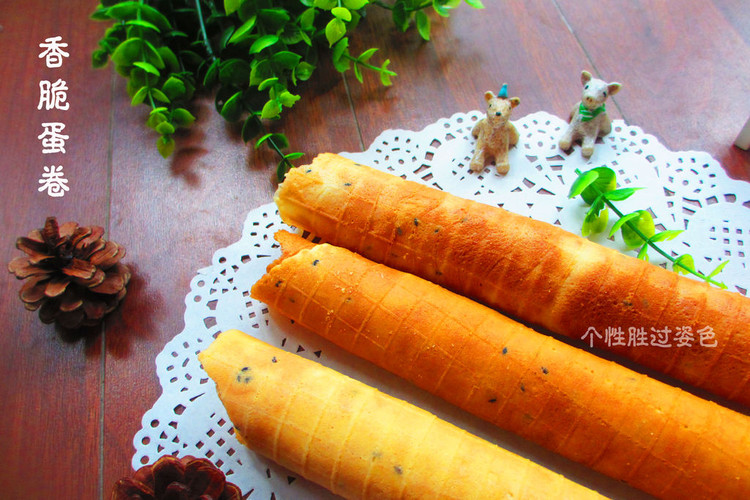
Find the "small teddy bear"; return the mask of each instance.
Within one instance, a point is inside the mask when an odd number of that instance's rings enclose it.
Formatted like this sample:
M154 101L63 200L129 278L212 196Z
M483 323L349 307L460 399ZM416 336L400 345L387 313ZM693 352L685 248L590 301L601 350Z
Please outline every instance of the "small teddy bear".
M582 144L581 152L584 157L589 158L593 153L597 138L609 134L611 130L611 122L606 112L605 103L608 97L617 93L621 87L620 83L607 83L594 77L587 71L582 71L581 80L583 86L582 99L572 110L569 119L569 126L559 141L559 147L563 150L569 150L574 142L580 140Z
M484 97L488 105L487 116L479 121L472 129L472 134L477 140L475 151L469 166L472 172L481 172L487 164L494 160L498 174L506 174L509 170L508 152L510 147L516 145L519 139L519 134L516 128L509 120L513 108L519 105L520 101L518 97L508 98L507 89L507 84L504 84L496 97L491 91L485 92Z

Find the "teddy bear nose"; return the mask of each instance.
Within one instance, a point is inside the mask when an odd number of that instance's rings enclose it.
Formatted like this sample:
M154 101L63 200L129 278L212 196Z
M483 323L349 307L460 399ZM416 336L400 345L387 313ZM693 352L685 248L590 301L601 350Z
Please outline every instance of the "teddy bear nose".
M498 111L494 113L496 114L494 115L498 116L502 116L502 112L500 111Z

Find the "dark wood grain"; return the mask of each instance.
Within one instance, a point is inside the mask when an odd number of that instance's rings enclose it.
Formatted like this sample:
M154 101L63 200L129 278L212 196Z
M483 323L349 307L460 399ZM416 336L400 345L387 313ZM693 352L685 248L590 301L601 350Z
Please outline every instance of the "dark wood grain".
M6 415L0 422L0 453L5 459L0 472L0 498L108 498L113 482L131 473L132 441L143 415L162 393L155 371L155 356L183 327L184 300L195 271L210 264L214 251L239 240L247 211L271 201L274 190L274 154L242 143L237 128L226 124L215 111L210 94L197 101L195 128L179 136L175 156L164 161L154 148L155 135L143 125L146 108L130 106L122 79L109 69L90 70L89 56L105 26L87 19L97 1L48 2L36 0L0 2L0 106L2 262L21 254L14 247L15 238L43 224L45 216L106 226L109 237L125 246L134 274L125 303L87 340L70 340L23 309L16 293L22 284L6 273L1 284L0 315L8 323L0 342L0 396ZM373 46L382 48L375 59L390 58L397 75L391 88L381 87L376 75L366 73L363 84L323 63L313 79L298 89L304 98L269 130L286 132L294 149L306 152L306 160L323 151L355 151L367 147L385 128L420 129L445 116L483 108L482 92L497 89L505 81L522 102L515 116L543 110L564 117L580 94L579 73L583 69L625 84L609 112L658 137L669 149L706 151L719 160L732 177L750 180L750 154L731 145L750 112L748 105L750 64L750 13L736 0L669 2L618 2L554 0L532 0L525 2L487 2L484 12L463 5L447 19L431 14L433 41L424 43L413 28L405 34L394 28L386 11L373 7L351 39L352 54ZM67 153L60 157L72 190L61 200L36 191L42 169L54 155L41 155L40 124L51 119L64 122L71 136ZM70 111L38 111L39 80L60 77L68 81ZM60 33L70 45L71 58L58 70L47 69L38 58L38 42Z

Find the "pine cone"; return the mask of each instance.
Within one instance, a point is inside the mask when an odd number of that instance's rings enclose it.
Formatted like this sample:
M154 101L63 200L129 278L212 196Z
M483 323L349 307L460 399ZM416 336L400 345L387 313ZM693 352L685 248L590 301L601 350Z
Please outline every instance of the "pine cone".
M154 464L142 467L138 470L132 478L125 478L118 481L115 485L111 500L238 500L242 498L240 489L235 485L226 481L223 472L207 459L188 456L180 458L167 455L157 460Z
M13 259L7 268L19 279L27 279L20 291L19 295L28 310L39 310L39 318L45 323L56 322L65 328L72 329L99 323L105 315L114 310L126 294L126 286L132 276L129 268L119 262L125 254L125 249L116 243L103 239L104 228L97 226L83 227L74 222L68 222L59 227L55 217L48 217L43 228L17 239L16 247L28 255Z

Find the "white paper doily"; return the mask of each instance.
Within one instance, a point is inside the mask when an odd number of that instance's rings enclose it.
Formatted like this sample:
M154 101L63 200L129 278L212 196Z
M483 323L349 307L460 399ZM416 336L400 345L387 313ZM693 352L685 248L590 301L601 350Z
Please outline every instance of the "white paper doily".
M440 120L420 131L388 130L382 133L366 152L343 155L379 169L456 194L554 224L578 234L586 207L581 200L566 198L577 168L583 170L604 165L615 169L620 185L645 188L617 206L625 213L651 206L657 227L686 230L678 238L660 245L675 254L691 253L699 270L709 272L727 258L730 262L718 278L733 291L746 294L750 281L745 241L750 245L750 184L728 178L719 164L704 152L669 152L656 138L620 121L614 121L612 133L600 142L588 162L581 157L579 145L567 155L556 144L567 123L542 111L513 121L521 135L519 144L510 151L510 173L501 177L491 166L478 175L467 170L475 143L470 130L483 113L476 111ZM235 328L275 345L323 363L394 396L405 399L480 436L527 457L611 496L632 496L632 490L619 483L601 477L462 412L386 372L360 360L269 311L264 304L249 298L250 287L264 274L266 266L280 254L273 237L275 231L289 227L282 223L273 203L249 212L240 241L216 252L210 266L197 271L186 299L185 327L155 359L163 394L142 418L142 429L135 434L132 464L135 469L154 462L163 454L191 455L210 458L249 498L270 499L332 498L331 494L246 449L235 440L233 429L212 383L195 357L220 331ZM618 236L614 241L601 237L595 241L625 251ZM654 252L651 261L660 264Z

